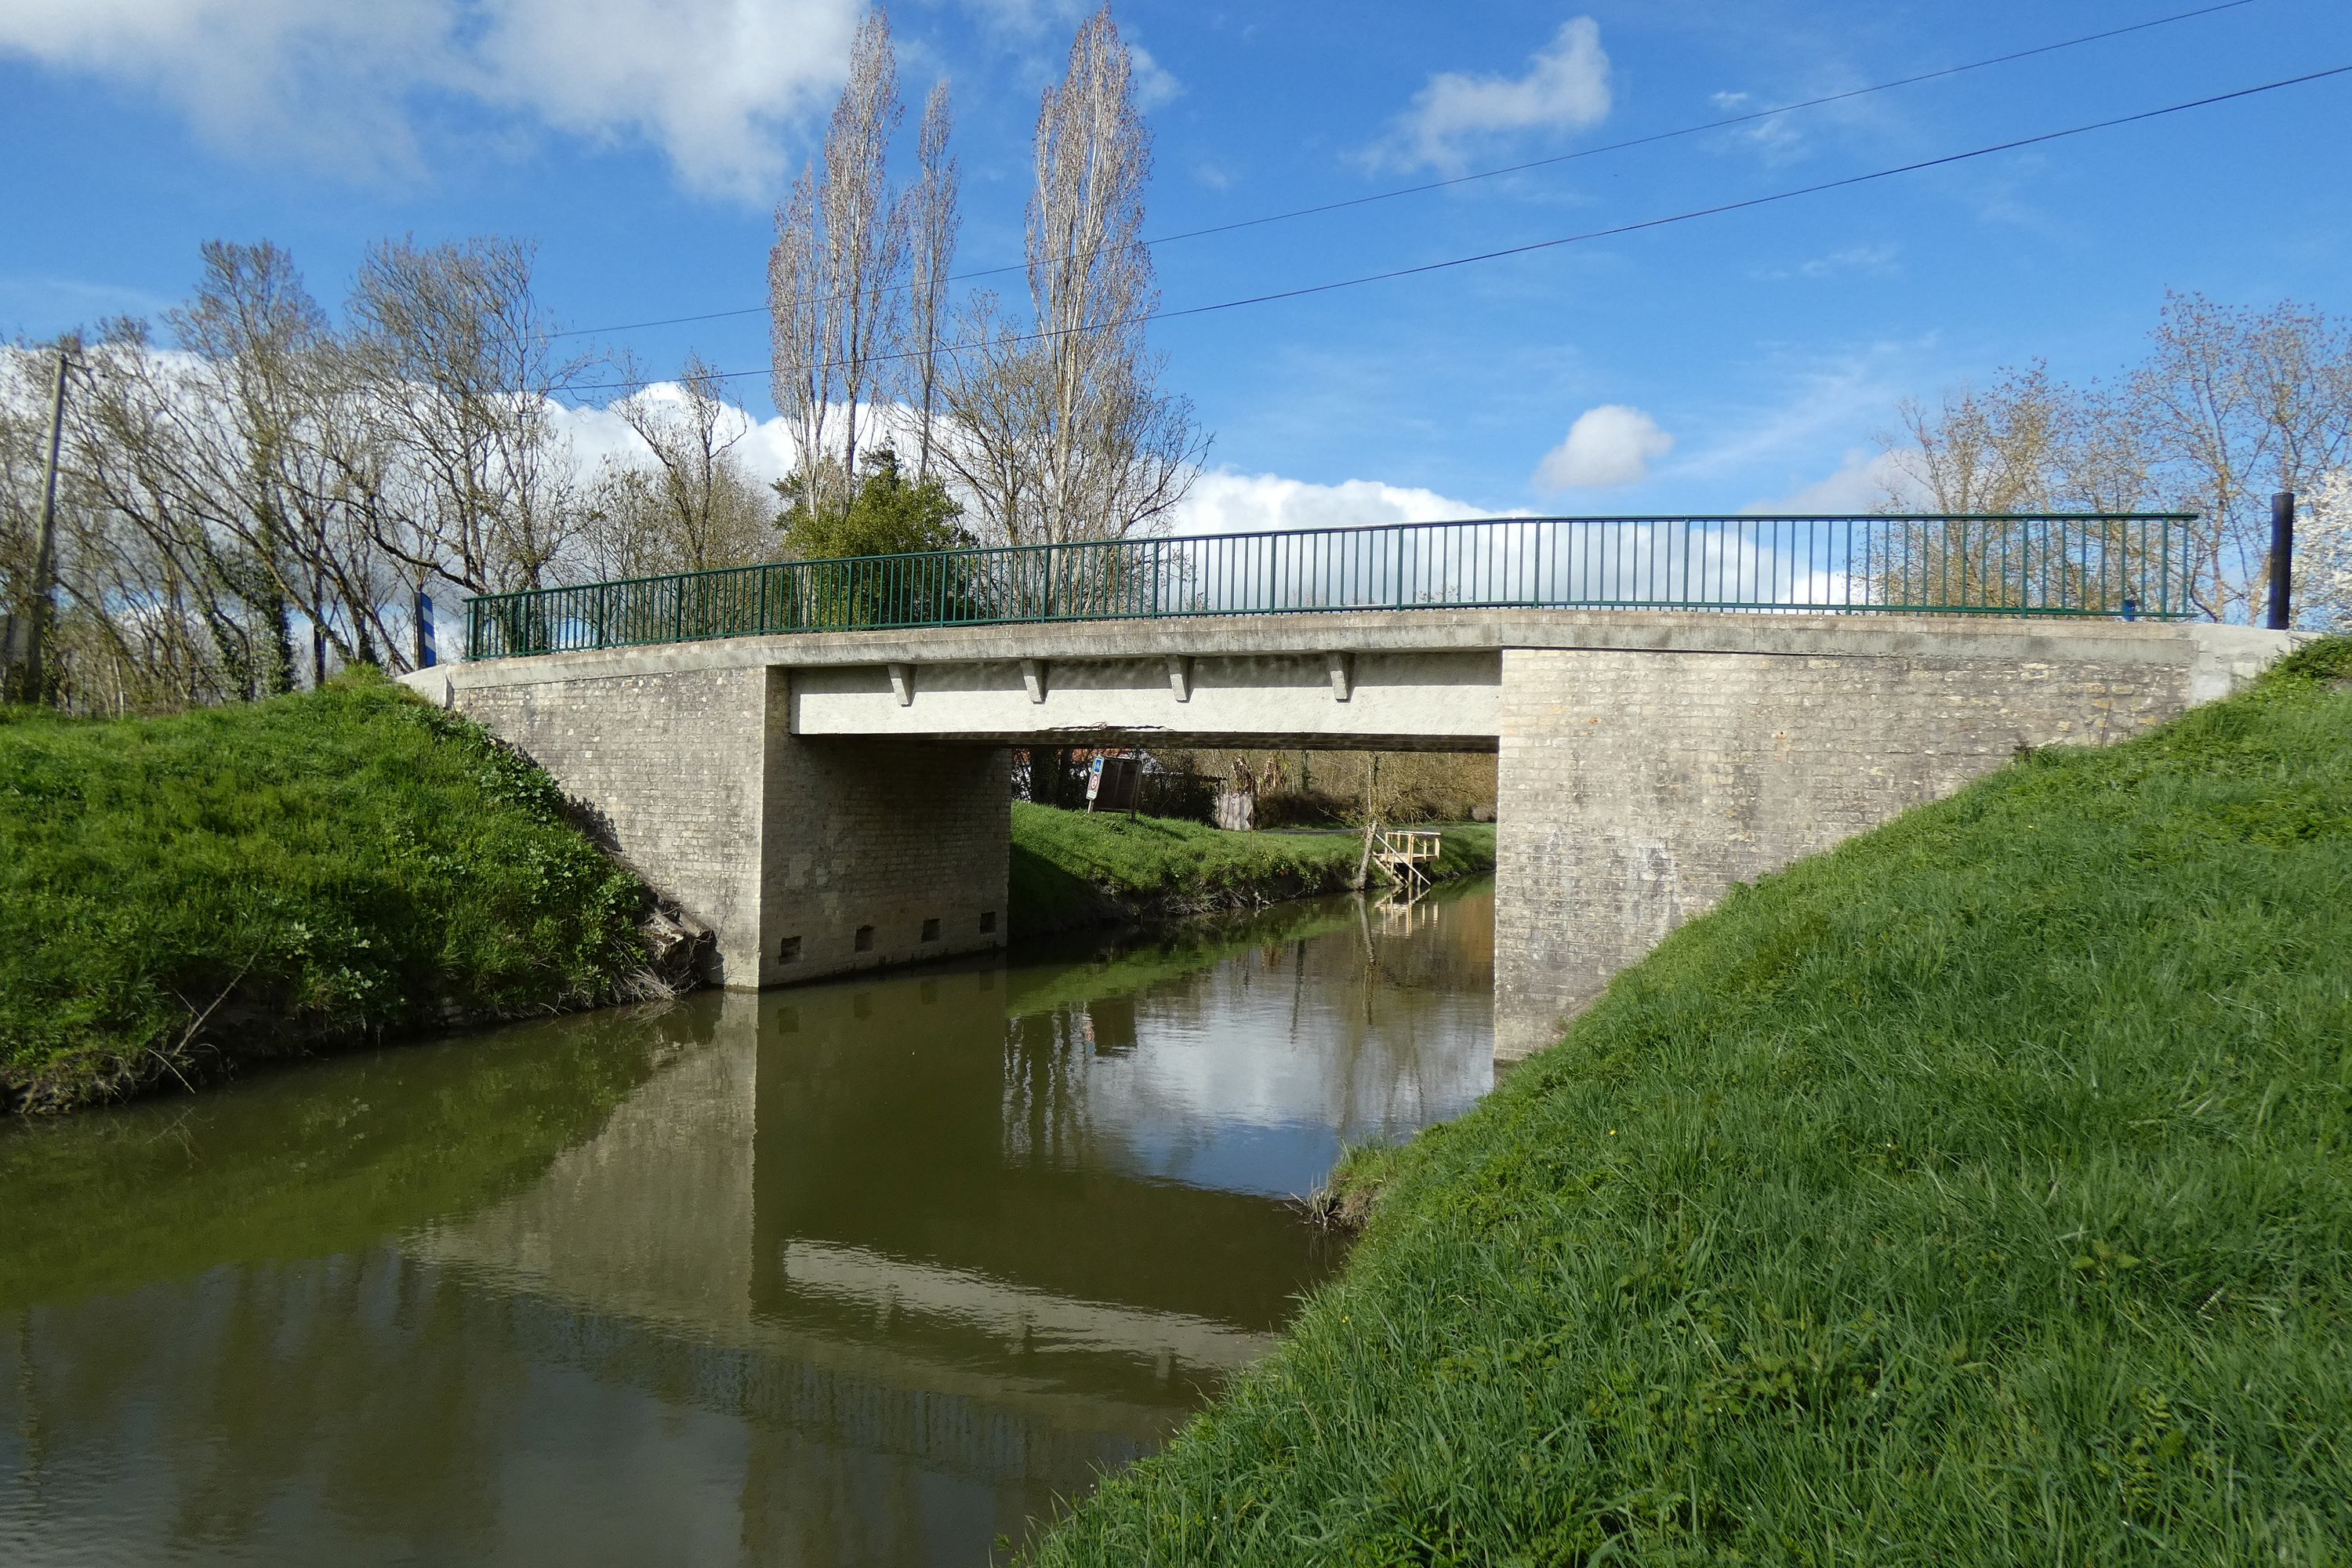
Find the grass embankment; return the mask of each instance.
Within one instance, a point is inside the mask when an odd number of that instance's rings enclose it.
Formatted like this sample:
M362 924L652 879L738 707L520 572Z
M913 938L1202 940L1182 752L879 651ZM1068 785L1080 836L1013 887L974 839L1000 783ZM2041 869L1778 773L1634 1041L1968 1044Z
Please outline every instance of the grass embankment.
M1738 893L1622 977L1558 1047L1515 1071L1478 1110L1385 1160L1387 1185L1346 1274L1307 1303L1282 1347L1157 1458L1111 1480L1034 1555L1040 1563L2342 1563L2352 1554L2352 646L2309 647L2252 691L2113 750L2041 752L1960 795Z
M1013 806L1010 907L1013 935L1026 936L1115 921L1151 921L1346 889L1354 885L1363 854L1361 832L1235 834L1191 821L1067 810L1016 802ZM1438 877L1454 877L1491 869L1495 855L1492 826L1444 827Z
M610 997L646 959L635 928L649 895L568 823L561 792L542 772L467 721L428 707L378 676L356 675L317 693L157 720L80 721L15 711L0 720L0 1105L57 1110L230 1067L244 1058L588 1004Z

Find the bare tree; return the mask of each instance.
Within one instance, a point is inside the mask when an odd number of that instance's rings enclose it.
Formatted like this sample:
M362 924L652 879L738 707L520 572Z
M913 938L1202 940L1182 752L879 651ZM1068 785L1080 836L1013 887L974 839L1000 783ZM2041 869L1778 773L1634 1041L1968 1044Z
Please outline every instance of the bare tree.
M644 462L608 459L598 478L585 542L599 576L628 576L745 564L772 557L776 532L764 491L745 471L732 450L750 432L746 416L724 398L717 371L697 355L688 354L673 393L651 387L611 405L643 445Z
M1150 133L1134 101L1130 57L1105 7L1086 20L1074 41L1066 78L1043 96L1034 142L1035 184L1027 211L1027 269L1034 331L1013 331L984 295L971 305L944 395L955 437L946 459L985 523L1008 542L1052 542L1126 535L1164 515L1186 492L1206 447L1186 399L1159 390L1165 360L1147 348L1144 322L1158 300L1150 254L1142 240L1143 196L1151 164Z
M1906 403L1902 435L1881 438L1911 485L1942 511L2132 510L2157 508L2196 512L2189 598L2200 612L2215 619L2252 618L2270 574L2269 496L2275 490L2308 490L2352 458L2352 331L2317 312L2287 303L2262 312L2218 304L2199 295L2168 296L2146 359L2117 383L2076 389L2051 381L2038 364L2003 376L1990 394L1951 393L1933 410ZM2061 556L2042 555L2049 570L2068 569ZM1890 510L1906 510L1906 496L1890 496Z
M554 330L531 291L532 247L511 239L477 238L423 247L409 239L380 243L368 251L352 296L352 361L369 382L369 408L387 425L385 446L398 454L404 526L379 542L419 578L437 575L480 593L541 586L581 522L571 458L557 424L557 399L594 363L592 355L559 353Z
M917 143L919 176L903 198L910 261L906 344L900 363L905 397L915 424L917 454L916 480L919 485L931 478L934 425L939 395L942 336L946 320L946 289L960 228L958 207L960 168L949 146L952 117L948 82L936 82L927 99Z
M864 19L853 41L848 81L834 113L825 146L824 178L819 193L823 210L824 272L844 411L843 468L848 475L857 474L861 414L883 397L889 356L898 348L907 256L905 212L889 195L887 162L889 144L903 115L887 13L877 7Z
M152 620L159 613L135 573L166 590L162 601L201 626L209 647L212 674L186 693L190 700L255 697L292 688L292 660L283 588L285 562L270 555L282 542L275 527L255 517L237 418L217 384L225 368L159 348L143 321L106 322L100 342L82 360L81 397L69 401L68 451L77 490L88 498L89 527L74 542L73 554L113 565L124 575L64 574L65 591L92 613L108 617L113 607L99 595L128 590L122 609L161 637L173 634Z
M19 637L33 616L37 585L37 541L46 471L47 424L38 392L44 356L51 368L57 362L23 342L0 347L0 662L17 657ZM13 683L17 674L12 668L0 673Z
M2064 419L2059 395L2038 363L2021 372L2008 372L1987 392L1965 387L1945 394L1934 408L1908 399L1900 405L1901 435L1880 437L1906 488L1928 498L1935 511L1952 514L2041 510L2050 507L2055 448Z
M887 16L878 6L862 23L853 42L848 79L832 117L820 169L804 170L777 217L778 237L769 261L775 402L794 428L805 493L821 511L847 508L862 444L887 417L881 406L892 384L905 312L908 205L891 199L887 174L888 145L903 115ZM837 412L842 435L837 453L827 432Z
M270 245L208 244L191 300L163 316L161 338L142 321L113 321L79 355L61 475L57 575L67 704L88 710L165 708L265 695L325 678L333 662L401 662L418 635L410 595L429 582L492 590L540 584L575 564L583 507L556 398L593 360L563 353L530 292L529 247L503 240L425 247L400 241L373 248L352 294L351 331L339 331L306 289L288 254ZM644 494L690 565L765 537L765 500L727 454L741 426L705 367L695 367L677 417L643 398L635 409L654 458ZM9 352L0 384L0 573L8 599L21 598L29 567L18 560L32 425L22 351ZM309 659L297 660L295 642L307 626Z
M268 578L263 591L279 643L289 637L289 605L309 623L310 679L324 680L331 648L342 662L373 662L388 641L382 616L391 579L380 547L349 506L352 492L341 462L339 429L364 421L363 390L351 379L349 359L324 312L305 289L289 254L275 246L211 242L203 247L204 272L191 304L164 318L184 354L175 396L209 416L189 421L193 450L208 471L204 487L223 502L215 521Z
M772 395L793 437L794 458L813 508L824 509L835 489L826 480L827 428L835 383L823 260L819 244L816 176L813 167L803 167L787 200L776 212L777 238L769 260L772 374ZM845 506L846 475L842 485Z

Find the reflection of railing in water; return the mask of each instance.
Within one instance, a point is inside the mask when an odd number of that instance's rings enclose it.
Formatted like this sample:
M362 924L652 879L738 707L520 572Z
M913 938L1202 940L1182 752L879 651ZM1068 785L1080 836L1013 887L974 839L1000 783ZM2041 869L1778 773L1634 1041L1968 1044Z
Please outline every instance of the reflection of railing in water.
M2171 617L2189 614L2192 514L2081 514L1893 516L1521 518L1121 540L784 563L473 597L467 601L467 658L479 658L734 637L844 630L1379 609L1533 607L1942 613Z

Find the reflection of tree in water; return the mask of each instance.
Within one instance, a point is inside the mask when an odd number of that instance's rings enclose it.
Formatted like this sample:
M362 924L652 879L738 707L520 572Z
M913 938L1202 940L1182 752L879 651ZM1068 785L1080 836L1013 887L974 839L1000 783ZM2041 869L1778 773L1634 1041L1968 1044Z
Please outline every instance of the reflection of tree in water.
M1343 1139L1402 1135L1432 1118L1459 1111L1491 1082L1492 893L1473 888L1428 901L1410 929L1380 932L1359 902L1332 901L1311 921L1289 917L1299 936L1276 929L1239 946L1223 963L1148 984L1134 994L1101 998L1016 1021L1007 1036L1005 1096L1007 1140L1026 1160L1066 1161L1083 1136L1097 1157L1145 1136L1168 1168L1208 1152L1233 1122L1324 1127ZM1101 1069L1133 1057L1134 1071L1113 1071L1109 1092Z
M1085 1161L1087 1118L1085 1088L1091 1041L1083 1009L1065 1006L1047 1013L1008 1020L1004 1046L1003 1121L1006 1161L1016 1167L1074 1169Z

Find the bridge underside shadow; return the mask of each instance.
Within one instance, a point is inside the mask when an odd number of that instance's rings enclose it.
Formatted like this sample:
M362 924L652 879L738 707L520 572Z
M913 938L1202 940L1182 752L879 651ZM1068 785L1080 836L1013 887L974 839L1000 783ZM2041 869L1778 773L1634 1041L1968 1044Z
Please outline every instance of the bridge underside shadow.
M424 672L409 681L528 752L602 818L619 854L717 931L725 984L761 987L1001 945L1005 939L1010 746L1107 744L1486 751L1499 753L1496 1054L1513 1060L1546 1045L1619 971L1732 888L1948 794L2032 747L2119 741L2230 689L2285 649L2286 634L2179 623L1649 611L1409 611L770 637L517 658Z

